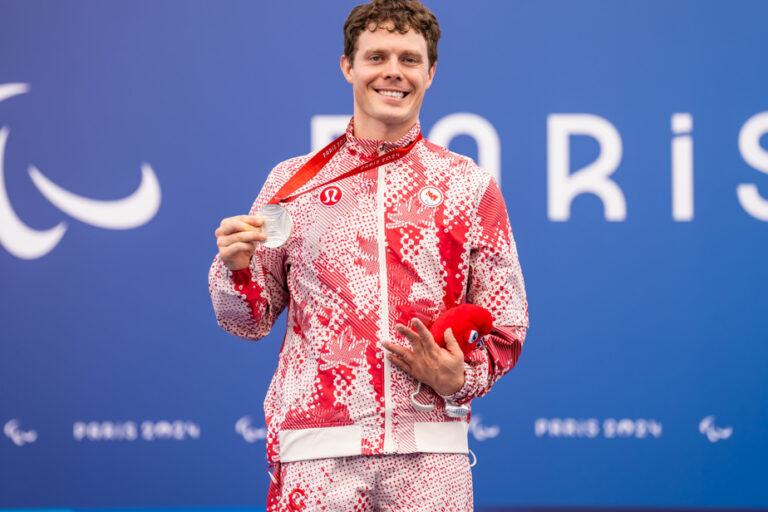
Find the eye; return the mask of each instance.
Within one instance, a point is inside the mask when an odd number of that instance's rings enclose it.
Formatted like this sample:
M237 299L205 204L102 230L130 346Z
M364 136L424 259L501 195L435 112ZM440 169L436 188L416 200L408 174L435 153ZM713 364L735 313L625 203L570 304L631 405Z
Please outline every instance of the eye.
M469 335L469 337L468 342L471 344L475 343L478 339L479 338L479 334L478 331L474 330L472 330Z

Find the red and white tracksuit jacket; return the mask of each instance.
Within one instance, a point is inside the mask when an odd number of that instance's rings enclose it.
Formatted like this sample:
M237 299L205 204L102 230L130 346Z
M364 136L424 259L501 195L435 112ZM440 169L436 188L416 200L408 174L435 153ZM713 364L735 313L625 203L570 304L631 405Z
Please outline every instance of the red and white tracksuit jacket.
M382 339L408 346L408 341L393 328L418 316L429 325L449 304L474 303L487 308L494 316L494 330L467 360L464 387L448 399L461 404L486 393L518 360L528 324L527 304L521 271L503 197L495 181L469 158L459 156L423 139L402 159L339 181L284 204L293 221L293 234L283 246L271 249L259 245L248 269L231 272L217 256L209 272L209 288L219 325L230 333L253 341L266 335L283 309L288 306L286 334L275 373L265 399L268 458L272 463L367 454L406 453L467 453L468 420L445 416L443 399L423 385L418 401L435 404L432 412L418 412L409 401L416 381L385 359ZM414 141L420 129L418 123L396 143L354 138L352 121L347 130L347 142L303 190L325 182L375 157ZM250 213L257 212L308 159L308 155L282 162L271 172Z

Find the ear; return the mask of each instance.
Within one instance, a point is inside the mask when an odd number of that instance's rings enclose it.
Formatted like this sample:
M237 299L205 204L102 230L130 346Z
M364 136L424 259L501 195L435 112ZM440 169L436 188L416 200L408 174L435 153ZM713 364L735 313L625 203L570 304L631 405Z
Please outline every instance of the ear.
M427 89L430 87L435 75L437 62L436 60L428 72L428 80L425 89Z
M347 81L351 84L353 83L352 70L352 62L348 59L346 55L342 55L340 59L340 67L344 76Z

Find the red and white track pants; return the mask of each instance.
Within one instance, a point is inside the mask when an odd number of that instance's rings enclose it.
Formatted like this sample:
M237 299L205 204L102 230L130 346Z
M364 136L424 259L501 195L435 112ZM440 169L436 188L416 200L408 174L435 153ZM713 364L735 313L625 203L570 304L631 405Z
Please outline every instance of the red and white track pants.
M468 456L461 454L414 453L389 455L366 455L351 457L310 460L278 464L273 473L273 480L269 490L266 512L308 512L312 511L345 512L380 511L395 512L430 512L434 511L461 512L473 510L473 496L471 474Z

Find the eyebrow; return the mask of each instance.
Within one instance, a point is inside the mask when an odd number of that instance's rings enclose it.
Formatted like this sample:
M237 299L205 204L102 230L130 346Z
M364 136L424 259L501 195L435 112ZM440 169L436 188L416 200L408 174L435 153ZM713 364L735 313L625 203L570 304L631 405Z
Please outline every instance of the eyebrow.
M398 53L396 52L392 52L389 50L381 48L377 48L373 49L369 49L363 53L364 56L368 56L376 54L383 54ZM414 52L409 50L406 50L399 55L402 57L409 57L414 58L418 60L423 60L424 57L418 52Z

